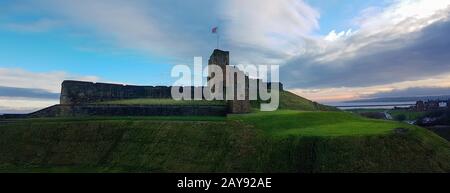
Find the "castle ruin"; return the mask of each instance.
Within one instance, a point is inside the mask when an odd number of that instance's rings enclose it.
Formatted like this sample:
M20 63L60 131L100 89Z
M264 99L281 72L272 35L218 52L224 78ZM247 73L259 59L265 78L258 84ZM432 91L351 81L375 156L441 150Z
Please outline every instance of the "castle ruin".
M196 116L200 115L211 116L247 113L251 112L251 106L249 96L249 81L255 81L259 84L266 84L269 90L273 84L278 84L281 91L283 88L281 83L266 83L261 80L251 79L241 71L236 70L232 73L227 71L227 66L229 66L229 52L216 49L212 54L207 65L216 65L222 68L224 78L231 73L231 77L235 79L233 85L228 85L225 79L223 82L225 94L231 87L237 88L244 85L245 91L245 100L238 100L238 92L234 92L234 96L232 100L227 100L225 105L205 105L201 106L187 105L178 106L176 105L113 105L100 103L106 101L147 98L162 99L172 99L171 92L172 87L168 86L142 86L102 83L87 82L68 80L63 81L61 91L60 100L60 104L52 106L30 114L20 116L31 117L45 117L68 116L170 116L168 115L179 116L192 115ZM192 97L195 90L205 89L205 87L198 87L190 86ZM245 83L236 81L238 76L245 76ZM9 117L15 115L5 115Z

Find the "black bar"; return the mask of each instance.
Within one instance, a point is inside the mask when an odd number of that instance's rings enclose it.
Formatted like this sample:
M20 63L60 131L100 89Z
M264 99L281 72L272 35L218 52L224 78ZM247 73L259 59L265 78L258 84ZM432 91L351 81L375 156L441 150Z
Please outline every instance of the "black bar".
M115 192L227 192L312 192L309 190L333 192L340 190L351 190L359 192L374 191L399 190L403 192L408 189L415 190L423 189L429 192L435 188L445 188L448 183L450 174L1 174L3 188L11 185L16 190L26 188L30 188L35 191L39 190L64 192L69 190L72 192L76 191L80 192L93 191L105 192L105 190L111 190ZM270 179L270 187L263 187L261 184L256 187L234 187L229 184L223 187L224 180L236 179L264 179L262 180ZM212 180L213 184L217 181L218 185L212 185L207 189L204 187L178 187L178 182L185 179L198 180ZM22 186L16 186L18 182Z

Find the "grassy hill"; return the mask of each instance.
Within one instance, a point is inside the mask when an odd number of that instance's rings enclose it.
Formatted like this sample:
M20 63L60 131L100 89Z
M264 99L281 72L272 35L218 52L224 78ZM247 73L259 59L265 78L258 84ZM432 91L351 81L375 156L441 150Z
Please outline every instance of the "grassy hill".
M280 91L279 108L279 109L286 110L290 110L311 111L335 111L338 110L334 107L324 105L311 101L288 91ZM258 109L260 108L260 103L263 101L259 100L257 101L251 101L252 107Z
M144 98L139 99L134 99L120 100L108 101L100 102L100 104L107 104L130 105L226 105L225 101L210 101L202 100L198 101L194 100L182 100L178 101L171 99L162 99ZM294 94L288 91L280 91L280 103L279 105L280 109L302 110L305 111L317 111L338 110L333 107L327 106L317 103L311 101ZM252 101L252 106L255 108L259 108L260 101Z
M119 100L109 101L99 102L99 104L107 104L128 105L225 105L227 104L223 101L217 101L197 100L176 100L170 99L164 98L166 99L160 98L162 99L148 98L141 98L139 99L133 99Z
M280 94L280 109L300 110L303 111L336 111L338 110L334 107L323 105L316 102L311 101L288 91L281 91Z
M190 172L450 172L450 146L449 142L422 128L397 122L367 119L351 113L336 111L318 111L313 103L303 100L301 105L296 104L295 97L286 92L284 97L291 97L293 100L282 100L282 109L291 107L297 110L280 110L275 112L259 112L243 115L233 115L226 117L105 117L32 119L4 122L0 126L0 172Z

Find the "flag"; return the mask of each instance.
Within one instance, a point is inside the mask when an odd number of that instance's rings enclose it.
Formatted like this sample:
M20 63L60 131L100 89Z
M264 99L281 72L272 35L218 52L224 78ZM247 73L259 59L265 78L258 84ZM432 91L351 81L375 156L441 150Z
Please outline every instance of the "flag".
M218 31L218 27L214 27L213 29L212 27L212 33L217 33Z

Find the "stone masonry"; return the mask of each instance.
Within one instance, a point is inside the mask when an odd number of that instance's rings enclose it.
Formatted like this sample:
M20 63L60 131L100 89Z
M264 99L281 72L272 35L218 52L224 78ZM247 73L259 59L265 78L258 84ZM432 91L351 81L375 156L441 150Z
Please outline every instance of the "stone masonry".
M94 104L98 102L116 100L143 98L172 98L171 93L171 87L167 86L141 86L117 84L99 83L67 80L62 83L60 102L61 105L77 105ZM217 65L222 68L224 78L228 76L235 80L233 85L228 85L225 79L223 83L224 89L224 95L231 88L235 87L234 99L227 102L228 113L249 113L251 109L250 101L248 96L249 90L249 78L241 71L235 69L234 73L228 72L227 67L230 61L229 52L216 49L211 56L208 63L208 67L211 65ZM245 90L245 100L237 100L237 94L236 90L241 84L244 84ZM244 75L246 80L244 83L235 81L239 75ZM204 89L204 87L191 87L192 94L195 89ZM270 88L273 83L264 83ZM281 83L275 83L280 85L280 89L284 89L283 88ZM258 84L262 84L262 80L257 80Z
M208 65L217 65L222 69L223 73L223 87L225 97L227 93L230 89L234 88L234 93L233 100L228 100L227 102L228 108L228 112L234 114L247 113L251 113L251 106L250 101L248 96L249 90L249 79L242 71L236 70L236 73L227 71L227 66L229 66L229 52L216 49L210 57ZM245 92L245 100L238 100L238 94L237 90L241 85L239 84L244 84ZM238 82L237 79L238 76L245 76L245 82ZM232 85L225 80L233 78L235 83ZM208 77L208 81L209 79L212 77Z

